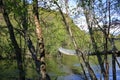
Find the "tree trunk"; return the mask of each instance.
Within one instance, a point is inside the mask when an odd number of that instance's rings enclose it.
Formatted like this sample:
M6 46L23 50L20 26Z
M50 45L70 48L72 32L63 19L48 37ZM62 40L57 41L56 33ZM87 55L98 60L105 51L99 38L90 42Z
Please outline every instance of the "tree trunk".
M115 58L115 54L113 52L112 57L112 70L113 76L113 80L116 80L116 69Z
M89 31L90 37L92 44L93 47L95 52L96 52L96 55L101 69L101 72L105 78L105 70L104 65L102 61L102 57L98 54L98 48L94 38L93 33L92 27L93 25L91 21L93 21L92 18L92 14L90 13L92 9L93 6L91 5L93 5L91 1L90 5L92 6L89 6L90 10L87 8L85 8L87 7L83 5L85 4L84 0L82 0L82 6L83 4L82 8L83 7L86 20ZM88 12L89 12L89 13L88 14Z
M102 61L101 55L98 54L97 52L98 52L96 43L94 38L92 29L88 21L89 19L87 14L85 14L86 19L89 31L90 35L90 38L94 49L96 53L97 58L100 65L101 71L101 72L103 75L104 76L105 76L105 72L104 65Z
M40 62L40 66L37 66L40 68L41 80L50 80L50 78L46 72L46 68L45 59L45 52L43 39L41 26L40 25L39 18L38 5L38 0L33 0L33 6L34 20L36 28L36 32L38 43L38 51L37 51L39 56L38 59Z
M113 80L116 80L116 59L117 61L116 56L116 51L117 49L114 42L114 41L113 37L112 39L109 39L110 44L111 42L113 52L112 57L112 70L113 76Z
M21 49L20 49L15 37L14 33L13 26L10 21L9 17L6 11L5 5L3 4L3 0L0 0L0 8L1 6L3 16L8 28L9 33L12 44L15 50L16 57L18 69L19 69L19 80L25 80L25 74L23 69L22 60L22 54Z
M85 76L85 79L88 79L84 69L81 61L80 61L79 54L80 54L84 55L83 54L80 49L79 50L75 39L72 33L72 31L63 13L60 7L56 1L55 3L58 7L61 15L63 19L63 21L65 25L67 31L70 36L71 39L73 43L75 50L76 48L76 52L78 59L79 59L81 67ZM97 80L96 76L95 76L94 72L89 64L89 63L86 62L84 56L83 56L82 57L83 61L85 64L85 65L90 73L89 72L91 79ZM66 3L66 14L68 15L67 2Z

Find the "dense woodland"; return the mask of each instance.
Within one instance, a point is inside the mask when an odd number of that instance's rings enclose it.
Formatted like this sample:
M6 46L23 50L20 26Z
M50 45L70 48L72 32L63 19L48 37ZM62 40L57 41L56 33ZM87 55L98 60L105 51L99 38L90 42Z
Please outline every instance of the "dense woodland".
M61 47L70 49L74 49L76 52L77 59L80 64L81 70L80 74L84 75L83 76L83 80L109 80L109 64L108 57L111 57L112 65L112 72L113 80L117 80L116 73L116 62L120 69L120 64L117 59L120 55L120 1L118 0L0 0L0 80L57 80L57 77L53 78L49 72L49 70L57 66L51 67L51 63L48 62L49 58L60 56L59 53L58 48ZM95 72L91 67L89 56L96 56L95 60L97 60L100 67L101 75L100 79L96 78ZM80 26L76 25L74 21L75 17L84 17L86 22L84 27L88 29L87 31L81 30ZM76 7L72 8L69 3L73 1ZM34 75L34 78L30 78L31 74ZM78 24L82 22L77 21ZM32 69L32 71L29 70Z

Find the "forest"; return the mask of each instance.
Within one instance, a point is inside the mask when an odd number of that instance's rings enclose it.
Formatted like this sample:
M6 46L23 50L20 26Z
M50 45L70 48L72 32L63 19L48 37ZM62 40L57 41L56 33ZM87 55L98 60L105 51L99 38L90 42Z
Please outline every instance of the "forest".
M119 80L120 78L120 0L0 0L0 80Z

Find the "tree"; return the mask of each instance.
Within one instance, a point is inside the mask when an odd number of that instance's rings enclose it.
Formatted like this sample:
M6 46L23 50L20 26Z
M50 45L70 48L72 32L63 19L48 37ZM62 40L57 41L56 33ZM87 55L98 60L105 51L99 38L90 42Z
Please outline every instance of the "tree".
M111 36L110 38L111 33L110 33L112 26L111 19L112 19L114 18L111 18L115 16L110 16L115 14L120 15L117 13L118 5L115 9L115 5L120 3L117 2L119 1L114 1L108 0L110 1L105 0L107 1L99 0L101 1L93 0L95 1L89 0L77 0L76 5L77 3L77 6L75 10L79 9L78 10L78 13L78 14L74 16L78 16L77 15L85 16L86 20L87 27L89 32L90 38L92 44L91 44L93 48L93 50L96 54L99 62L99 64L101 68L101 73L104 77L105 80L108 80L109 78L109 71L108 54L109 52L113 54L113 55L117 53L113 53L110 51L108 51L112 48L108 46L114 44L112 43L111 42ZM116 73L114 67L115 69L115 64L114 60L115 62L115 58L114 56L113 64L114 68L113 69L113 79L117 80L116 79L115 74ZM99 40L97 40L96 35L99 36L97 35L99 29L99 33L101 33L101 42L98 46ZM65 0L66 3L65 4L68 8L67 2L70 0ZM102 57L100 54L104 54L104 60ZM82 13L83 11L82 15L80 14L79 13L80 11L79 10L81 10ZM98 29L98 30L95 30L95 27L99 28ZM67 15L68 13L69 12L71 11L66 11ZM99 46L102 46L102 48L99 48ZM104 64L105 62L105 66L104 68ZM114 10L113 8L114 6Z
M50 78L46 72L46 68L45 59L45 52L43 39L41 26L40 25L39 19L38 6L38 2L39 1L35 0L33 2L33 7L34 11L33 9L34 17L34 19L36 28L36 32L38 43L37 42L38 46L37 49L38 47L37 51L38 49L38 53L40 56L39 55L40 66L37 67L37 69L40 68L40 73L42 77L41 76L41 80L50 80Z
M19 79L21 80L25 80L25 76L22 63L22 53L20 48L18 44L14 34L13 25L12 25L8 16L8 14L6 10L6 8L3 2L3 0L0 0L0 4L2 11L2 13L3 15L8 28L9 33L12 44L15 50L16 57L18 69L19 69Z
M18 63L19 75L19 79L21 80L25 80L25 76L23 68L23 63L22 61L24 57L21 56L23 55L20 47L19 46L18 42L17 42L14 30L14 28L11 22L10 21L8 14L8 12L13 12L15 21L18 23L18 27L20 27L20 29L16 28L16 29L19 33L25 40L24 44L25 43L27 42L27 46L28 46L30 52L31 52L33 60L34 60L36 66L36 70L39 75L39 80L50 80L50 78L46 72L46 65L44 60L45 56L45 52L43 38L41 32L42 32L40 27L39 20L38 8L38 4L37 0L34 1L33 4L34 12L33 10L34 14L34 18L36 27L36 32L38 43L38 45L36 49L35 48L28 34L28 16L27 1L25 0L21 1L17 0L19 1L8 1L8 3L13 4L14 5L8 5L10 6L6 8L6 4L5 2L1 0L0 3L1 1L0 7L1 5L2 12L6 23L9 31L10 37L12 44L14 47L16 55L17 65ZM9 8L10 8L10 10L6 9ZM22 45L20 42L20 46ZM39 58L38 56L37 54L39 54ZM17 11L20 10L19 12Z

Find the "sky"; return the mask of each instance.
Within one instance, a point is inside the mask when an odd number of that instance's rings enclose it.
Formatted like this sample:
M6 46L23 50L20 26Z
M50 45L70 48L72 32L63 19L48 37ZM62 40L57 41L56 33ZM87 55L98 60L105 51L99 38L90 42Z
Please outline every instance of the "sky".
M79 7L76 11L80 11L80 13L76 16L72 16L74 23L81 29L88 32L88 29L85 16L83 14L82 8ZM116 35L120 34L120 21L119 22L119 26L117 25L116 24L116 28L111 28L110 31L111 34ZM120 15L119 13L114 13L113 11L113 14L111 10L112 16L111 14L111 19L115 18L116 19L120 20ZM69 0L69 5L71 6L72 4L72 8L77 7L75 1L77 0L73 1L75 0ZM105 0L101 0L104 2L105 2ZM108 20L109 20L109 18L105 19ZM107 5L108 5L108 4L107 3ZM108 13L107 12L107 14L108 14ZM79 14L80 14L80 15L79 16ZM107 17L108 17L108 16L107 15Z
M85 31L88 32L86 20L85 16L83 15L83 11L81 7L77 7L76 2L78 0L68 0L69 10L68 12L70 17L72 17L70 18L74 20L73 21L80 29ZM66 13L65 4L64 0L58 0L59 5L62 7L62 11L65 13ZM120 32L120 28L114 28L116 29L111 29L110 33L111 31L111 34L116 35L118 35ZM119 15L116 13L112 15L111 18L116 18L120 20L120 15ZM48 6L50 4L49 1L51 0L44 0L47 1ZM56 9L55 5L54 7L51 7L51 9ZM30 4L31 2L32 4L32 0L28 0ZM106 0L102 0L104 1ZM41 4L43 4L42 2ZM78 9L75 9L76 8Z

